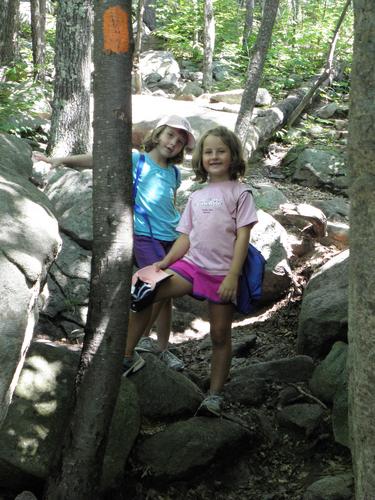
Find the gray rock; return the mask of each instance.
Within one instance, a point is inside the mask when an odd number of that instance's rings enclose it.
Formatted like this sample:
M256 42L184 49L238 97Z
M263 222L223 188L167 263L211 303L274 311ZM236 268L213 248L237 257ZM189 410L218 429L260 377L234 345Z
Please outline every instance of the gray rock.
M348 379L342 379L337 389L333 400L332 415L332 424L335 441L346 447L350 448L349 430L348 413L349 406L348 399Z
M292 172L292 180L301 185L313 188L326 188L339 193L341 192L345 193L349 186L349 174L348 167L342 155L334 150L330 151L313 148L302 148L299 146L290 150L283 161L283 165Z
M289 428L303 430L308 437L319 425L322 419L324 412L323 408L317 404L311 404L305 403L303 404L295 404L284 407L278 414L278 419L281 424Z
M353 498L354 490L354 481L351 473L346 473L344 474L340 474L336 476L327 476L315 482L308 487L303 497L303 500L350 500Z
M165 430L143 440L136 448L136 458L147 467L149 472L155 477L165 477L171 479L176 479L188 476L196 471L202 472L203 468L223 460L229 460L235 455L237 459L242 449L251 447L251 436L245 428L237 424L224 419L215 419L207 417L195 417L189 420L172 424Z
M321 107L316 111L316 115L321 118L326 119L330 118L334 116L338 108L338 105L334 102L332 102Z
M267 396L267 384L265 380L260 378L250 379L246 376L237 376L225 385L225 394L228 399L248 406L258 405L262 403Z
M311 278L305 290L299 317L297 344L298 352L312 356L316 358L324 356L328 353L335 342L340 340L346 342L347 338L348 316L348 275L349 251L344 251L333 258L323 266Z
M284 194L281 191L271 184L261 183L257 183L252 186L253 187L252 192L257 208L263 210L267 212L271 212L278 210L281 205L288 202L288 200Z
M311 390L315 396L327 403L332 403L336 392L341 383L347 379L347 366L346 368L348 345L343 342L336 342L327 356L315 369L312 377L309 383Z
M198 387L186 377L182 374L170 369L153 354L142 353L142 357L146 360L146 366L141 370L132 375L131 381L137 389L142 416L151 419L170 419L185 416L190 416L194 414L199 405L202 400L203 396Z
M297 357L287 358L266 362L260 362L252 364L244 368L232 371L232 379L235 380L238 378L247 378L248 380L259 379L269 380L279 382L299 382L309 380L313 371L313 360L308 356L295 356Z
M24 141L4 134L0 136L0 290L2 299L0 305L0 362L2 367L0 381L0 423L5 416L31 339L34 326L38 318L38 297L45 283L48 270L59 251L61 244L57 221L53 214L52 207L46 196L28 181L28 175L31 171L31 150Z
M14 399L9 408L8 414L0 431L0 480L2 485L11 488L19 487L22 481L28 482L31 478L47 479L52 459L62 440L72 406L72 393L79 360L79 349L37 340L31 345L15 391ZM103 485L109 486L123 474L123 467L140 428L140 416L136 392L133 385L128 380L123 378L111 426L104 465Z

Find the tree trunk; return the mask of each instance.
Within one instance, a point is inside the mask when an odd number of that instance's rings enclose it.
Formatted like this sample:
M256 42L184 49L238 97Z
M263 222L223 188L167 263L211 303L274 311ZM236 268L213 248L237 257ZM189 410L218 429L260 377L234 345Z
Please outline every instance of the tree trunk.
M93 218L94 240L88 324L77 379L76 399L72 417L67 427L63 449L57 468L48 480L45 498L49 500L79 500L96 499L100 497L99 486L106 442L120 382L122 359L125 347L126 327L128 319L132 258L132 205L131 132L131 71L132 61L131 0L95 0L95 44L94 51L95 67L94 96L95 100L93 166Z
M133 65L133 71L135 91L136 94L142 94L142 77L140 67L140 59L142 40L143 17L144 13L144 6L145 8L144 0L138 0L137 13L137 30L134 50Z
M213 57L215 44L215 22L213 8L213 4L212 0L205 0L205 8L204 39L204 49L203 72L203 87L205 91L209 91L211 89L212 83Z
M156 18L155 11L154 0L145 0L145 8L143 18L143 20L146 25L151 31L155 30L156 26Z
M374 282L375 248L375 178L374 174L375 156L374 140L375 134L375 3L371 0L354 0L354 47L351 80L351 103L349 119L349 160L352 176L350 222L351 239L349 281L349 412L351 443L355 481L355 499L360 500L369 500L375 497L375 462L374 458L375 442L375 376L374 363L375 347Z
M50 137L47 152L52 156L66 156L72 154L86 153L91 148L90 119L90 76L92 21L92 0L61 0L57 13L56 36L55 64L56 72L54 86L53 110L52 115Z
M19 0L2 0L0 7L0 65L8 65L16 59L17 53L17 32L18 26L19 4Z
M245 145L251 119L255 103L256 96L263 71L265 61L268 49L271 39L272 32L278 9L279 0L266 0L261 24L257 38L252 59L249 65L247 79L235 128L235 131L243 145Z
M46 11L46 0L30 0L31 20L32 46L34 70L34 80L44 81L45 73L44 62L45 64L45 33Z
M253 26L254 4L254 0L246 0L245 11L245 19L243 35L242 43L242 47L243 51L248 53L249 51L248 43L248 39L251 34Z

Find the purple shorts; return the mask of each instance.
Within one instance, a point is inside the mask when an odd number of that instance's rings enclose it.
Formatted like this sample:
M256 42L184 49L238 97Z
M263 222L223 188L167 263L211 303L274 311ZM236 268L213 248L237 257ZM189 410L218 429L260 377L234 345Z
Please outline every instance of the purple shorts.
M221 284L225 277L224 275L214 275L208 274L205 270L186 260L180 259L170 266L169 268L191 283L193 285L192 296L200 300L204 300L206 299L211 302L222 304L227 304L220 297L217 292Z
M174 241L168 241L158 240L147 236L133 235L133 250L135 261L135 263L138 268L142 268L146 266L151 265L163 259L173 245Z

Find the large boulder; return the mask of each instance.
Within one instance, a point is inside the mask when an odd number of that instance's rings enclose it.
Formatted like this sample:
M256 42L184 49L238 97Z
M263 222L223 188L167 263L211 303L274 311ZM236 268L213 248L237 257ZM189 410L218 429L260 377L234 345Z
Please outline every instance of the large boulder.
M0 387L0 423L4 419L24 361L33 334L34 326L38 319L38 298L47 278L48 270L60 250L61 244L57 222L48 198L28 180L32 170L31 150L27 143L15 137L1 134L0 139L0 276L0 293L2 298L0 306L0 362L1 366Z
M30 483L45 480L48 476L52 461L57 450L59 450L72 408L72 396L74 388L74 381L79 361L79 350L70 346L57 345L47 341L38 341L33 343L28 352L26 360L17 385L13 401L9 408L8 414L0 431L0 482L3 486L11 488L28 487ZM140 414L137 396L134 386L123 377L111 425L104 463L102 483L103 488L110 487L122 475L127 457L139 432L140 422Z
M336 341L347 341L348 318L348 277L349 251L347 250L334 257L323 266L311 278L304 292L298 327L297 348L299 353L306 354L316 358L325 356Z

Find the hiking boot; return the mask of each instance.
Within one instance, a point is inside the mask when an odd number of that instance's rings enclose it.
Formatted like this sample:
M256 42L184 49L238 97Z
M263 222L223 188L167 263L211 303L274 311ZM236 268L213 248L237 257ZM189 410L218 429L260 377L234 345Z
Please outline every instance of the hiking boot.
M182 360L181 360L176 356L169 351L170 350L166 350L159 353L159 359L165 363L168 367L174 370L179 371L183 370L185 366Z
M135 348L135 351L140 352L150 352L154 354L160 352L155 345L155 343L152 338L148 337L142 337Z
M140 370L145 364L145 360L136 352L135 351L132 357L124 357L123 360L123 376L128 376Z
M216 394L210 394L204 399L197 410L195 414L197 416L215 416L220 417L222 412L222 408L224 400L223 396Z

